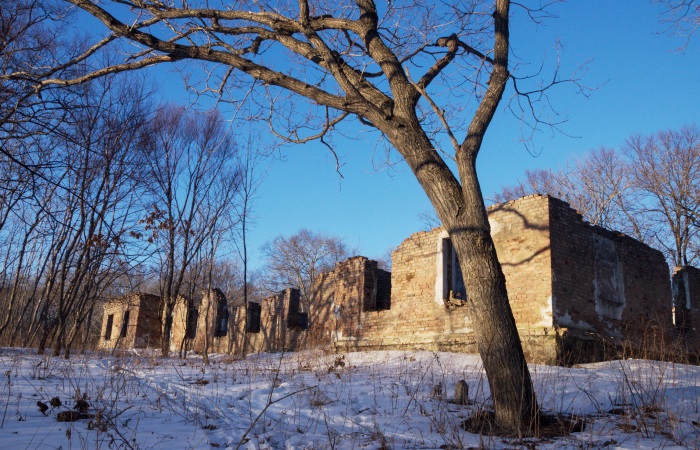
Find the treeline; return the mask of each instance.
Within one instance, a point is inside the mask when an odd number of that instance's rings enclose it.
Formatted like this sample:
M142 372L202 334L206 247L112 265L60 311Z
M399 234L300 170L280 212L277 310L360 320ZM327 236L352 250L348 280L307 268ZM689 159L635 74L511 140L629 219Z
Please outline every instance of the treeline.
M191 113L176 105L152 106L143 83L131 76L106 77L63 93L62 109L57 121L26 124L23 137L11 132L2 134L0 193L0 307L4 312L0 326L1 345L33 345L42 352L49 345L55 355L64 350L67 355L78 342L84 349L101 317L98 301L140 290L156 291L165 299L200 297L202 289L221 282L215 279L225 263L219 257L223 244L229 244L242 218L238 214L242 184L241 158L227 125L217 112ZM165 301L165 317L172 312L172 301ZM165 320L164 330L168 336L170 321Z
M136 291L154 292L166 299L199 298L203 289L219 286L235 299L243 283L240 257L232 249L250 209L250 192L256 186L250 159L252 153L236 144L230 127L217 112L194 112L178 106L155 104L147 81L137 73L110 74L90 82L68 86L56 85L37 91L33 81L70 73L75 77L91 69L85 65L62 66L56 63L69 54L85 50L78 35L64 32L71 20L56 3L25 0L3 1L0 13L0 253L0 345L33 346L68 356L72 349L91 347L99 333L102 301ZM165 318L170 316L173 300L165 301ZM164 320L164 335L168 337L171 320ZM169 348L165 338L162 347Z
M58 2L28 0L0 1L0 245L0 346L26 346L68 357L72 351L93 348L99 338L103 302L137 292L153 293L164 299L161 313L163 330L162 353L168 354L175 301L181 297L193 302L201 298L203 289L219 288L226 295L231 311L289 286L301 288L306 304L316 275L352 255L342 239L308 230L276 238L262 248L265 266L250 272L247 237L253 222L253 205L265 172L263 158L251 147L251 136L236 140L229 124L215 111L195 112L179 106L156 104L147 79L136 72L109 74L92 81L71 85L49 84L37 92L36 80L65 77L75 79L92 69L86 65L61 66L60 60L86 50L79 37L68 31L72 18Z
M697 264L700 259L700 131L697 126L691 125L677 130L660 131L654 134L631 136L619 150L604 148L593 150L567 165L565 169L557 171L550 169L527 171L525 179L512 186L507 186L493 197L497 203L536 193L552 195L568 202L590 223L606 228L623 232L663 252L671 267Z

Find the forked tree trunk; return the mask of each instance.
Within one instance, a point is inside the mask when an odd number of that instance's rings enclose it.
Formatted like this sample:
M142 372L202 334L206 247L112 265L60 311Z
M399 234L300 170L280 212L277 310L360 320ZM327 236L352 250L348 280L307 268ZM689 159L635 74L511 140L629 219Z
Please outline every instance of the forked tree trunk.
M535 394L508 298L505 280L492 238L486 210L476 172L475 158L460 167L461 186L443 161L438 161L436 152L424 150L432 148L430 141L415 122L417 126L404 126L401 133L396 134L392 142L403 155L429 198L451 239L462 269L467 296L468 313L477 338L477 343L493 399L496 424L502 430L511 435L526 435L532 433L538 425L539 416Z
M539 424L539 412L532 383L508 298L505 280L490 233L488 218L476 170L476 160L482 145L484 136L499 104L509 77L508 66L509 34L509 0L497 0L494 15L495 38L493 56L493 68L486 91L474 114L465 139L456 151L455 157L459 176L459 181L438 153L423 129L413 107L409 108L397 101L394 116L386 122L378 122L380 128L406 160L434 207L452 241L461 266L466 287L468 311L474 329L493 400L496 425L504 433L514 435L527 435L535 432ZM407 88L394 90L395 98L411 98ZM455 53L457 44L453 38L447 38L444 45Z
M477 344L489 382L496 415L496 421L500 428L510 430L513 434L533 431L538 425L538 408L532 383L508 297L505 278L498 260L482 196L465 195L465 220L453 221L447 228L462 268L467 293L469 318L477 336ZM474 168L472 181L478 185Z

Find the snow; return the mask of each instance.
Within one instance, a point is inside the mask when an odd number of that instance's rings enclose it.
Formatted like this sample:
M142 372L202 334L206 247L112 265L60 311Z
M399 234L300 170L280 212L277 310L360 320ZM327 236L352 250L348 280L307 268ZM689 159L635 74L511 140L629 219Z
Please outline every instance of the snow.
M213 355L207 366L197 354L183 359L162 359L149 351L134 351L118 356L94 354L65 359L38 355L29 350L0 349L0 449L256 449L439 449L476 448L695 448L700 447L700 367L644 360L613 361L568 368L530 365L538 397L545 411L585 418L586 430L563 437L519 440L470 434L459 426L476 411L490 408L489 390L479 356L456 353L380 351L337 355L316 351L281 354L256 354L240 360L227 355ZM74 422L57 422L57 413L70 410L83 395L89 401L91 417ZM456 382L463 379L468 382L471 405L461 406L450 403ZM56 396L64 403L41 414L36 401L48 403Z

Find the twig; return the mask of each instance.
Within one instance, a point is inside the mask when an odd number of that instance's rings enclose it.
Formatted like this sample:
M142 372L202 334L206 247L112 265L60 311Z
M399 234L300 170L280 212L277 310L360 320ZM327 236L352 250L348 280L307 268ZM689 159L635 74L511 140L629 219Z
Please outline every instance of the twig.
M10 369L5 372L5 374L7 378L7 383L8 393L6 403L4 410L2 421L0 424L0 428L3 428L6 417L7 411L8 408L11 395L11 369Z
M264 414L268 408L274 404L292 396L304 391L309 390L313 387L308 385L308 387L295 391L279 398L275 400L271 400L271 393L267 403L260 413L259 413L251 424L246 430L240 440L236 448L238 450L244 442L248 434L254 427L259 420Z

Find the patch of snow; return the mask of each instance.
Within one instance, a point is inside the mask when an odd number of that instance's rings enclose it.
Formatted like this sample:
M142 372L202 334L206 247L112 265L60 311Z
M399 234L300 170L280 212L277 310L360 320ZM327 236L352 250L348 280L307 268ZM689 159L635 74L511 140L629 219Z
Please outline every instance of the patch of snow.
M253 355L237 360L228 355L212 355L208 366L195 354L183 359L162 359L147 351L129 352L117 358L97 354L65 360L16 349L0 349L0 449L138 448L143 449L370 449L383 448L403 449L488 447L493 448L700 448L700 367L643 360L612 361L570 368L530 365L538 398L544 410L586 418L587 430L561 438L514 440L469 434L459 426L468 416L491 405L489 389L479 356L458 353L390 351L336 354L319 351ZM88 413L96 417L69 423L56 421L56 413L72 409L76 398L85 396L90 405ZM470 406L449 404L456 382L463 379L469 384ZM41 414L36 402L48 403L57 396L63 404Z

